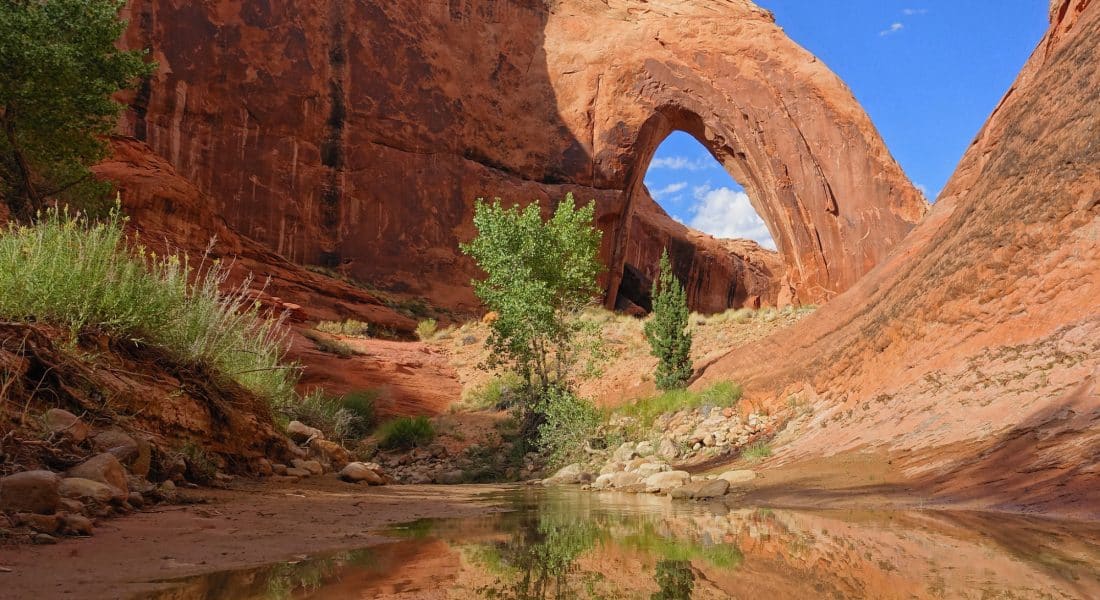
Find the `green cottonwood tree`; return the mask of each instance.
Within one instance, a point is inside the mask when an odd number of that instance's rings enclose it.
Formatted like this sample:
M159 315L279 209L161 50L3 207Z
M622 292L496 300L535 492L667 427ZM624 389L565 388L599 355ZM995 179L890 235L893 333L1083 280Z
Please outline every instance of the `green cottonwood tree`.
M17 216L31 217L47 198L56 198L85 208L104 201L110 186L94 180L87 168L107 155L104 138L115 126L121 105L112 99L112 95L131 86L137 78L152 73L156 65L143 63L143 51L120 51L114 46L127 25L118 18L123 0L0 0L0 195Z
M498 198L490 204L478 199L473 220L479 234L471 243L460 246L463 252L473 258L488 277L473 282L476 294L499 317L493 322L489 343L497 363L509 364L525 379L537 398L553 385L564 385L571 356L572 326L567 317L583 308L599 291L597 277L601 269L598 254L602 232L593 226L595 203L576 209L572 194L568 194L548 221L544 223L538 203L533 203L522 209L517 206L505 209Z
M660 273L652 288L653 316L645 323L644 332L651 347L652 354L659 359L655 380L658 389L667 390L682 387L691 376L693 371L690 356L692 341L692 335L688 328L689 312L684 288L672 271L671 263L666 249L662 254L660 261Z

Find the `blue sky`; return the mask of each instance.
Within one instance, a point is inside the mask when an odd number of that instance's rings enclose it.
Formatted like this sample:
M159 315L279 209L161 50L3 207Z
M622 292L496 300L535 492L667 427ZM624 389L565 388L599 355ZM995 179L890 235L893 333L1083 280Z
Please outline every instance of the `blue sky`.
M912 180L932 199L940 192L970 142L1008 88L1047 28L1047 0L932 0L924 2L885 0L756 0L759 5L771 11L790 37L821 59L847 83L880 132L889 149ZM646 176L646 184L663 207L680 221L719 237L747 237L774 248L766 228L749 204L740 187L692 137L677 131L661 144Z

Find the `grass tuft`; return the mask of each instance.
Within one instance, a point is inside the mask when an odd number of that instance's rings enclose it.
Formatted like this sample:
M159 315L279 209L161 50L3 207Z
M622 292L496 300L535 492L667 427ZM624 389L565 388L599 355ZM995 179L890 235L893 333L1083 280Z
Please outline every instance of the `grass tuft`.
M419 340L424 341L429 341L434 338L437 331L438 323L436 319L430 318L419 321L417 326L416 333Z
M749 462L758 462L772 455L772 450L770 446L763 442L756 442L743 449L740 457Z
M230 272L215 260L192 266L186 256L160 256L141 246L131 246L124 232L125 219L116 206L107 219L96 223L66 210L47 209L33 225L10 224L0 232L0 318L23 321L41 321L66 326L75 334L90 327L166 349L184 363L207 365L261 396L276 402L293 398L298 367L283 363L288 333L282 318L271 320L262 317L249 280L223 294Z
M647 429L660 415L686 409L693 409L705 406L721 408L735 406L741 397L742 391L739 385L728 382L719 382L700 392L684 389L671 390L633 402L619 408L618 412L623 415L635 418Z
M429 444L434 440L435 434L434 427L429 419L423 415L416 417L400 417L382 424L378 430L379 447L386 450L406 450Z

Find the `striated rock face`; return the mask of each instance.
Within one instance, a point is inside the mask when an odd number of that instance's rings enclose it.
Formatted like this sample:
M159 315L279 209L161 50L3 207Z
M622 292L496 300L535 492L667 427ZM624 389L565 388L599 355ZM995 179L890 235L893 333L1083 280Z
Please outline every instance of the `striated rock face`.
M663 246L671 248L695 309L708 310L782 300L821 301L846 288L884 257L921 217L926 205L896 165L850 92L824 65L789 40L766 12L743 0L489 0L397 2L255 0L199 3L168 0L131 0L124 15L132 21L125 44L150 49L161 70L134 95L122 131L147 144L210 199L230 226L294 261L329 266L379 288L422 295L445 307L475 309L469 282L476 269L457 252L457 243L470 238L474 198L499 196L517 202L558 200L568 191L597 202L607 264L607 301L622 306L646 302L644 289ZM755 248L742 252L679 227L650 200L641 179L658 144L675 128L693 134L743 183L778 243L783 263Z
M904 453L906 473L945 495L992 504L1057 509L1095 517L1100 503L1100 388L1100 169L1100 3L1064 0L1055 6L1051 28L970 148L927 219L910 234L893 255L852 288L799 325L721 359L707 369L703 379L733 378L743 383L748 395L808 409L791 426L784 458L792 460L869 447Z

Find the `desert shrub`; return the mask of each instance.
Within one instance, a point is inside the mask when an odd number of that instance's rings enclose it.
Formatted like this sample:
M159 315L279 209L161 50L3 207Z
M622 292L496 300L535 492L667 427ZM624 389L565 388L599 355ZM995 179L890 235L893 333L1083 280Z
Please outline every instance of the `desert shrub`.
M772 455L772 451L771 446L763 442L756 442L743 449L741 452L741 457L747 461L752 462L757 462Z
M693 409L705 406L720 408L735 406L743 394L740 386L731 382L718 382L699 392L685 389L675 389L637 400L618 409L620 414L638 419L647 429L660 415L686 409Z
M195 483L205 484L214 480L217 472L217 467L213 459L203 447L193 442L187 442L180 448L179 453L185 460L187 470L186 475L189 480Z
M465 403L475 409L505 409L514 406L519 400L522 395L526 393L524 380L518 374L507 372L493 378L467 393Z
M434 427L429 419L423 415L416 417L400 417L382 424L378 429L377 433L380 447L386 450L407 450L420 446L424 446L431 443L435 436Z
M316 388L309 393L299 398L295 398L280 404L276 407L280 417L285 422L296 420L322 431L326 438L341 442L347 442L359 439L368 434L374 422L374 411L373 402L377 395L374 390L365 390L338 397L326 395L322 388Z
M306 330L302 334L312 341L317 349L323 352L345 358L362 354L343 341L310 331Z
M651 354L659 360L655 376L655 383L659 389L668 390L683 387L693 373L690 355L693 337L689 329L689 312L684 288L674 274L667 250L660 257L659 275L652 287L653 314L645 325L644 332L651 349Z
M97 222L56 209L46 210L33 225L10 224L0 232L0 318L49 322L68 327L74 334L89 327L165 349L183 363L201 364L266 398L277 402L293 399L298 367L283 362L288 332L281 318L272 320L261 317L249 280L223 294L229 271L215 261L192 266L186 256L160 256L141 246L129 246L124 231L125 220L116 206L107 219Z
M353 319L349 319L342 322L326 321L320 322L315 328L319 331L334 335L342 335L356 337L370 337L370 324Z
M377 390L370 389L366 390L360 390L348 393L339 398L339 403L342 409L355 416L348 429L352 438L361 438L369 434L375 422L375 403L379 395Z
M429 318L420 321L416 328L416 336L422 341L428 341L433 338L437 330L438 324L437 319Z
M585 443L594 433L601 420L600 412L587 400L579 397L569 391L551 387L543 396L539 402L536 409L544 419L538 429L537 445L552 466L562 466L583 457Z

